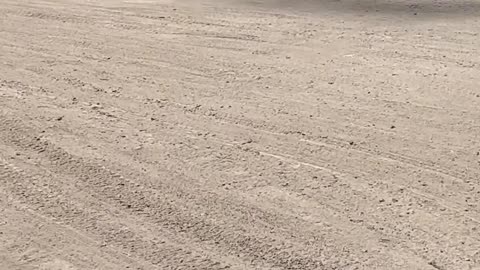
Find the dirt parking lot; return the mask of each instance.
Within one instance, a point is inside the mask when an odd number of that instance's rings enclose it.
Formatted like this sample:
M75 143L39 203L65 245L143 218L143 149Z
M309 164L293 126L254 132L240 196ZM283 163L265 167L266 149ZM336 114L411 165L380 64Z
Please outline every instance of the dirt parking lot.
M332 269L479 270L480 262L480 1L434 0L301 0L297 1L173 0L0 0L0 269L82 270L87 269Z

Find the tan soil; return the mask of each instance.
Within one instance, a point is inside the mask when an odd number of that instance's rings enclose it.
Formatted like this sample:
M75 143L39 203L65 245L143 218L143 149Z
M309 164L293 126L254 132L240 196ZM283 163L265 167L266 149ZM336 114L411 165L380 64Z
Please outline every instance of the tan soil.
M337 1L161 1L1 0L0 13L0 269L420 269L480 269L480 2L359 0Z

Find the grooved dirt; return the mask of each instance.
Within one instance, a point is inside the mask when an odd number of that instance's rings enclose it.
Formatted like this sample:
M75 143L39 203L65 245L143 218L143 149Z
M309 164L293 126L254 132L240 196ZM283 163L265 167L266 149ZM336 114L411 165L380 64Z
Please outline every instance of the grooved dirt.
M479 2L437 1L312 1L156 0L150 1L2 0L0 12L0 269L6 269L409 269L480 269L480 82Z

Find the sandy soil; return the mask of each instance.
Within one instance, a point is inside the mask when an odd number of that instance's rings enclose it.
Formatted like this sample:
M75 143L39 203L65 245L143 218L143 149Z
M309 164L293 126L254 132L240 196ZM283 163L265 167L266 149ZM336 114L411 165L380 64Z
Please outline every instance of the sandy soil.
M1 0L0 13L0 269L394 269L423 270L480 269L480 2L469 1L344 0L340 1L223 1Z

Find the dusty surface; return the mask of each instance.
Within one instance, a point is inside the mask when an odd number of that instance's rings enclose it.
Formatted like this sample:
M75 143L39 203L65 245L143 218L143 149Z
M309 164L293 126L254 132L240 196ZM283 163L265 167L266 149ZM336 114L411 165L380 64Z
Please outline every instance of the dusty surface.
M162 1L0 0L0 269L453 269L480 269L480 22L480 2L328 1Z

